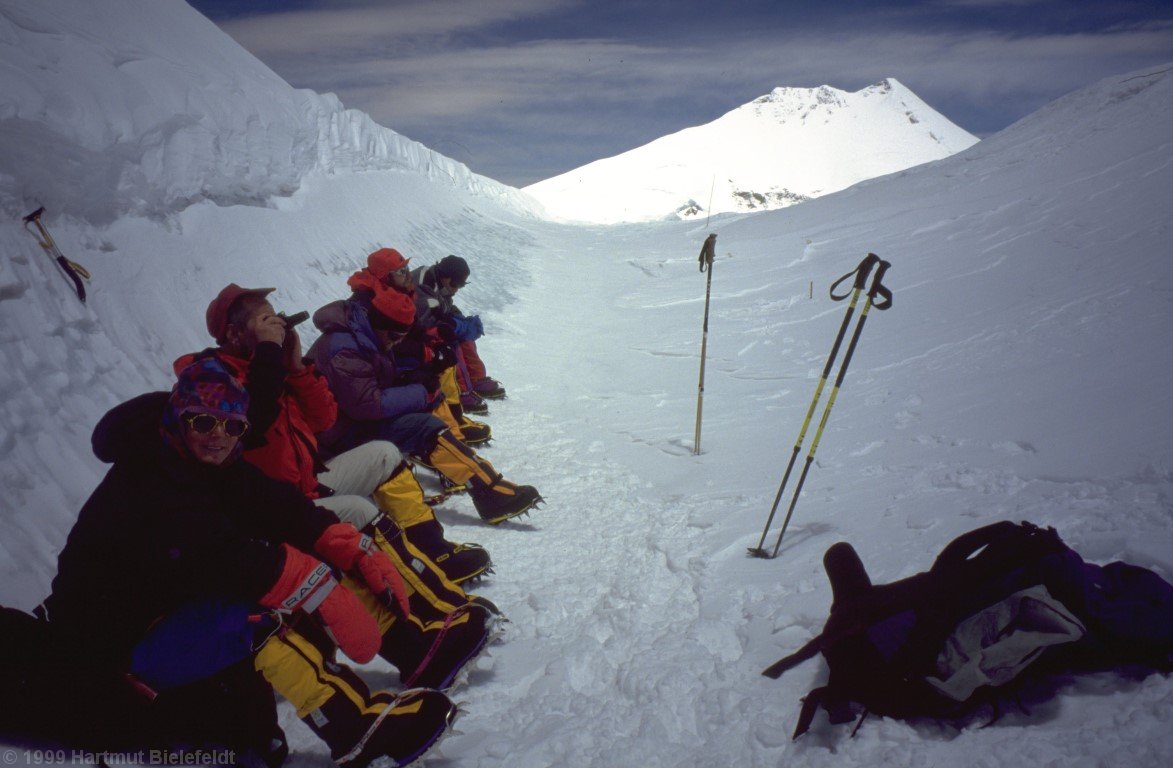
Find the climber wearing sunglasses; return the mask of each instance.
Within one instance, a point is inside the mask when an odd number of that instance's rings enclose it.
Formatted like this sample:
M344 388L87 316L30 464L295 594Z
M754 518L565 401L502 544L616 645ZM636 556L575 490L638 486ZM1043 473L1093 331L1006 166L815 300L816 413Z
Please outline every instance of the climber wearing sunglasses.
M223 418L207 413L199 413L187 412L181 417L190 429L199 434L208 434L220 427L227 436L240 438L248 430L249 424L247 420L239 418Z
M243 417L221 414L215 414L198 410L187 410L180 414L180 421L183 426L184 441L189 452L194 458L203 463L219 466L238 453L238 444L248 428L249 422Z

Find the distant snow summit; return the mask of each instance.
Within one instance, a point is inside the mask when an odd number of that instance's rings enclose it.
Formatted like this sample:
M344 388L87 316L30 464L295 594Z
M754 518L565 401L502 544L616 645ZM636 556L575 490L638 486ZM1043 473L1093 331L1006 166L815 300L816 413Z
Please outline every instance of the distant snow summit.
M562 219L606 224L779 208L850 187L858 182L950 156L975 144L978 139L948 120L895 79L890 78L851 94L825 85L814 89L781 87L704 125L685 129L614 157L603 159L524 188L553 215Z

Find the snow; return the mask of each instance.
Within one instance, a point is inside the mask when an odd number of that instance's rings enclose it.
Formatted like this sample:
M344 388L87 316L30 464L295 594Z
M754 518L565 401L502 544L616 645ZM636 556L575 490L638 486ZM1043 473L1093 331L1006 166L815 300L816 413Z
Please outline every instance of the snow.
M487 528L459 497L437 511L453 539L479 541L492 552L498 572L478 589L508 612L508 635L490 650L458 695L467 711L427 765L510 766L1162 766L1173 764L1173 682L1159 675L1136 681L1105 674L1068 679L1034 715L1010 714L991 727L960 730L870 717L855 738L821 718L802 740L789 741L802 695L820 680L825 667L814 660L772 682L758 672L820 630L831 599L820 557L834 541L853 542L875 580L888 581L922 570L949 539L1002 518L1051 525L1089 561L1129 560L1173 580L1173 414L1169 200L1173 191L1173 68L1131 73L1089 85L962 153L774 212L615 226L576 226L535 217L533 202L316 95L291 90L181 2L41 3L0 3L0 202L6 214L0 229L0 603L31 609L46 593L74 515L107 469L88 451L91 427L110 406L145 391L168 388L173 358L206 346L205 305L226 282L279 287L272 300L281 310L313 309L346 294L345 279L376 246L392 245L422 264L458 252L474 269L459 305L485 318L484 359L510 392L487 416L497 438L483 453L513 480L538 485L547 504L523 521ZM894 307L870 314L778 559L749 559L844 311L825 290L871 250L890 260ZM62 251L94 273L84 307L18 221L40 203ZM707 232L717 232L700 456L692 454L704 281L695 259ZM283 707L295 768L330 765L327 750ZM387 667L362 668L372 686L391 685Z
M0 96L0 140L7 149L0 158L0 208L14 214L31 201L102 225L129 213L158 218L204 199L221 205L256 204L293 193L310 171L351 172L402 167L492 196L501 196L522 207L535 205L515 190L471 173L466 167L373 122L365 113L344 109L335 96L294 89L182 0L120 0L115 5L77 0L50 0L35 3L0 2L0 59L5 87Z
M889 78L852 94L826 85L816 88L779 88L704 125L688 128L611 158L605 158L524 188L553 215L568 221L612 223L708 217L712 214L776 209L846 188L856 183L950 156L971 146L978 140L931 108L899 81Z

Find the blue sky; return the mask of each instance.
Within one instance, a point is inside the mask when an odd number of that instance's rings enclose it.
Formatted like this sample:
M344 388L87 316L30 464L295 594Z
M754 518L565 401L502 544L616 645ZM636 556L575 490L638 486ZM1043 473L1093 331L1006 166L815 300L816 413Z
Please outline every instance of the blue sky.
M706 123L778 86L832 86L852 91L893 76L960 126L979 136L988 136L1065 93L1105 77L1173 62L1173 2L1058 0L910 0L883 3L858 0L409 0L188 0L294 86L336 93L346 106L369 112L377 121L505 183L522 186L624 151L690 126Z

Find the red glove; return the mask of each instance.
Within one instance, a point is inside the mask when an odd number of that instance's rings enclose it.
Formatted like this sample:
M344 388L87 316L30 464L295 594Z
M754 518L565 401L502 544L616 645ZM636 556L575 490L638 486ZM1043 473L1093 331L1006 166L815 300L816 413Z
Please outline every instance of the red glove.
M373 659L380 647L382 640L377 621L350 591L340 586L327 565L287 544L283 544L285 559L281 573L268 592L260 600L261 605L290 613L300 609L317 616L343 652L356 662L365 663Z
M347 572L356 570L375 595L391 608L398 606L404 618L410 614L407 590L402 578L391 559L376 547L372 538L357 531L352 525L344 523L330 525L315 543L315 551L336 567Z

